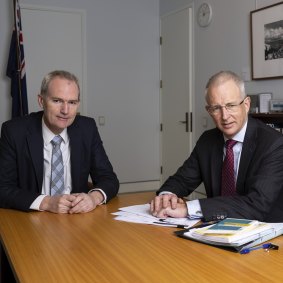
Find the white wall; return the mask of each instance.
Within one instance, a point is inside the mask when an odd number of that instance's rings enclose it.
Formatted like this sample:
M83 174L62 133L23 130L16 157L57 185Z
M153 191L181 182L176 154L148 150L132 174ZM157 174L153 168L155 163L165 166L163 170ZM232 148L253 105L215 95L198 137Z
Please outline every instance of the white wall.
M196 22L196 18L197 10L202 1L196 0L160 0L160 15L165 14L191 4L194 6L195 26L194 34L195 74L195 121L194 125L196 130L195 136L196 140L206 128L202 127L202 120L205 116L209 121L208 128L214 126L211 121L205 110L204 93L205 84L211 75L221 70L231 70L241 75L243 70L251 69L250 36L250 30L249 21L250 11L269 5L276 3L281 1L263 0L205 0L212 5L213 15L212 22L208 27L204 28L199 27ZM274 80L250 81L246 82L246 89L247 93L273 92L273 98L279 98L283 99L282 83L282 79Z
M181 8L190 4L194 7L194 16L201 1L197 0L129 0L19 0L23 4L38 5L86 10L87 44L87 114L93 117L106 116L106 126L99 127L106 149L121 182L133 182L159 180L159 90L158 86L159 76L159 16ZM210 119L204 109L204 100L203 96L205 84L210 76L219 70L230 69L240 74L243 69L250 68L250 52L249 15L250 11L280 1L266 0L205 0L213 6L213 18L209 27L201 28L196 24L194 25L195 73L195 107L194 136L196 140L206 128L201 127L203 117ZM9 97L9 80L5 77L8 49L10 42L12 22L12 0L0 1L0 63L1 67L0 78L0 124L10 118L11 101ZM267 91L273 92L274 97L283 99L282 86L282 79L277 80L251 81L246 83L247 93L255 93ZM160 11L158 11L158 2L160 2ZM208 128L213 126L210 121Z
M122 183L159 180L159 64L159 0L58 0L20 0L20 4L65 8L70 9L81 9L86 11L87 65L87 115L93 117L97 120L98 116L105 116L105 126L100 126L99 130L109 157L119 178ZM10 118L10 108L11 101L9 94L10 83L5 74L8 50L10 42L12 22L12 0L0 1L0 63L2 67L0 77L0 124ZM47 58L43 58L42 65Z

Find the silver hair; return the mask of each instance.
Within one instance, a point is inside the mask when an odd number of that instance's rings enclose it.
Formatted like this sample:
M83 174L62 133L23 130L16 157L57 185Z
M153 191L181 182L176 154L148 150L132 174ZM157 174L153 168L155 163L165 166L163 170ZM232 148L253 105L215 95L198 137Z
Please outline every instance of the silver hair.
M73 82L77 85L79 93L78 94L78 98L80 101L80 88L78 78L73 74L67 71L61 70L56 70L47 74L43 79L41 84L41 88L40 93L42 96L46 96L48 92L48 88L50 83L53 79L57 77L65 79Z
M216 86L220 85L225 82L231 80L237 85L240 91L243 100L246 97L245 88L244 82L238 75L231 71L220 71L212 76L206 84L205 97L208 102L208 94L209 90L212 86Z

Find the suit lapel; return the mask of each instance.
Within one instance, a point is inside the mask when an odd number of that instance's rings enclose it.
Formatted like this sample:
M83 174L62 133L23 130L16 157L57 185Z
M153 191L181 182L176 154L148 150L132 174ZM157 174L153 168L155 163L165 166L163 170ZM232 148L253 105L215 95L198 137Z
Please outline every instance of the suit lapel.
M212 180L212 184L213 196L219 196L221 193L221 175L223 159L223 153L224 139L222 134L220 134L219 136L218 134L212 153L212 164L211 168L212 172L211 171Z
M33 164L36 176L38 186L38 190L41 191L43 179L43 159L44 161L43 152L43 146L42 127L42 112L35 116L35 120L31 123L31 125L28 130L30 132L27 136L27 141L28 147Z
M82 139L78 124L75 120L72 125L67 129L70 140L71 163L71 167L72 185L72 192L78 192L78 188L80 187L79 181L80 183L81 162L81 155ZM76 121L78 118L77 116Z
M246 173L247 171L252 158L256 147L256 130L255 125L253 120L249 118L246 132L243 144L243 146L241 154L240 163L238 172L237 183L236 188L237 186L237 190L240 194L244 193L244 184Z

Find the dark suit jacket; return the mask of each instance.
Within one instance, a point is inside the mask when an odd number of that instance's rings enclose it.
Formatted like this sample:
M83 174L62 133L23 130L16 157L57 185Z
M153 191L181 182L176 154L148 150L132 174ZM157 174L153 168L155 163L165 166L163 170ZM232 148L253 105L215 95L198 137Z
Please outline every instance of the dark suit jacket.
M223 154L224 140L222 132L216 128L203 133L199 139L191 155L178 170L175 175L170 177L164 184L157 193L164 191L170 191L181 197L187 196L191 193L203 182L206 190L207 199L200 199L200 203L204 217L207 221L224 217L255 219L262 221L275 222L283 222L283 135L258 120L249 117L241 155L236 187L237 192L237 196L233 197L220 197L221 183L221 171L223 159Z
M2 124L0 144L0 207L17 209L27 211L34 200L41 194L43 178L43 148L42 125L42 119L43 111L37 113L33 113L23 118L15 119L9 121ZM67 130L70 139L71 161L72 189L72 193L85 192L89 192L88 183L88 177L91 176L94 186L103 190L107 196L107 202L116 195L119 187L119 183L103 147L94 119L77 115L72 125Z

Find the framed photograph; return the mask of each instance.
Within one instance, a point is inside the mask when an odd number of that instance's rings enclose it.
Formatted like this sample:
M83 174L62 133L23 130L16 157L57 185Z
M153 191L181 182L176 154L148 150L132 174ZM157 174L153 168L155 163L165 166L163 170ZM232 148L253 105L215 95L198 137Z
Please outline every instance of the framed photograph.
M279 2L279 3L256 10L250 12L251 41L252 76L252 80L283 78L283 2Z

